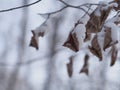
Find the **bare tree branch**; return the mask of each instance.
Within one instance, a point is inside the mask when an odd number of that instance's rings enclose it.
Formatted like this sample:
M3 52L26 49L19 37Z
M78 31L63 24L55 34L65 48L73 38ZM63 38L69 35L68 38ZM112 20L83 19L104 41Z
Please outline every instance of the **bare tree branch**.
M49 19L50 16L54 14L58 13L66 9L67 8L74 8L79 9L85 12L85 13L84 17L86 15L90 15L88 12L91 8L92 5L100 5L98 4L83 4L79 6L75 6L71 5L68 4L61 0L59 1L62 2L64 4L65 3L65 6L58 10L52 12L44 13L38 13L38 15L47 15L49 17L45 20L47 21L47 19ZM88 10L86 10L83 8L81 7L84 6L88 8ZM85 6L88 5L90 6Z
M67 3L62 0L58 0L65 5L75 7L87 6L91 5L89 6L93 5L97 6L101 4L91 3L86 3L81 5L75 6L71 5Z
M69 7L65 6L64 7L56 11L55 11L48 13L42 13L44 14L40 13L37 15L50 15L58 13L67 8Z
M11 11L22 8L31 6L40 2L41 1L43 0L38 0L34 2L29 4L20 6L7 9L1 10L0 11L1 12L6 12Z
M66 9L67 8L74 8L79 9L85 12L86 13L82 16L89 15L91 15L87 12L91 9L91 6L97 6L101 4L89 3L87 3L80 5L77 6L71 5L67 3L62 0L57 0L60 2L64 4L65 6L58 10L52 12L44 13L38 13L38 15L47 15L49 17L47 18L48 20L50 16L54 14L58 13ZM86 10L82 7L84 6L88 8L88 10ZM47 21L47 20L46 19L46 21Z
M24 62L18 62L14 64L4 63L5 62L0 62L0 67L2 67L6 66L4 67L9 66L15 67L18 66L23 66L33 64L40 61L45 60L46 56L42 56L44 57L38 57L31 59L27 60ZM48 55L47 57L49 57Z

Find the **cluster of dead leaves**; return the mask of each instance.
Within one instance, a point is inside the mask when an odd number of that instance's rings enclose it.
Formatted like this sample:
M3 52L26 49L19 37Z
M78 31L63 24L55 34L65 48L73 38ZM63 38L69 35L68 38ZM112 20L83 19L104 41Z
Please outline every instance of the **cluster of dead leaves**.
M107 26L105 26L105 23L109 15L111 10L114 9L117 11L120 9L120 0L114 0L113 2L118 4L118 7L114 7L113 5L113 7L109 6L105 9L103 9L107 6L104 4L99 5L90 15L90 18L85 26L86 28L85 36L84 41L84 42L89 41L91 41L91 44L89 45L88 46L89 51L94 55L99 58L100 62L103 58L103 54L102 51L104 51L109 48L111 48L110 52L111 56L111 64L109 65L113 66L114 65L117 58L118 51L116 47L116 45L118 42L119 41L114 42L112 41L111 32L111 28ZM78 39L75 32L74 34L73 32L74 28L69 34L69 35L66 41L63 45L63 46L67 47L76 52L80 51L79 50L79 43ZM40 32L36 34L33 30L32 32L33 36L32 36L30 44L30 46L35 47L36 49L40 48L38 46L38 37L42 37L44 36L44 32ZM85 55L84 60L84 64L81 70L80 69L80 73L85 73L87 75L89 74L88 65L89 55ZM69 77L71 77L73 73L73 56L69 58L70 62L67 65L67 69ZM101 48L99 43L98 40L99 34L103 29L104 31L104 41L103 48ZM117 21L114 21L114 22L117 26L120 22L120 21L115 20ZM91 35L94 33L95 34L93 38L91 38ZM74 29L78 24L80 23L76 23ZM96 13L98 13L99 11L99 15L96 15Z
M91 39L91 33L96 33L100 32L103 25L109 14L111 10L111 6L110 8L109 6L107 10L103 9L104 5L102 5L98 6L90 15L90 18L87 24L86 25L86 38L83 40L86 41ZM97 16L96 13L100 12L99 13L101 14Z
M89 74L88 65L89 55L86 54L84 57L84 64L81 70L80 69L80 73L85 73L87 76ZM67 64L67 69L69 77L72 77L73 71L73 64L74 56L72 56L68 59L71 61Z
M114 65L117 58L118 50L116 49L116 45L118 42L119 41L114 42L112 41L111 32L111 28L104 25L104 24L106 20L109 15L110 11L114 8L112 7L108 7L107 9L103 9L104 5L102 5L98 7L90 14L90 18L86 25L86 36L84 40L84 42L91 40L91 46L88 46L89 51L94 55L99 58L100 62L103 58L102 50L103 51L104 49L104 52L107 48L111 47L111 51L110 49L111 55L111 64L109 65L113 66ZM70 33L67 40L64 44L64 46L65 46L71 49L76 52L79 51L78 48L78 40L77 42L75 34L71 34L71 31ZM85 55L84 61L85 61L83 66L80 72L80 73L84 72L87 76L89 72L88 67L88 62L89 56L87 55ZM98 34L103 28L104 26L104 41L103 48L100 47L98 40ZM71 78L72 74L72 63L73 63L72 59L70 59L70 63L68 65L67 63L68 73ZM114 21L114 22L117 26L120 22L120 21L115 20L117 21ZM96 13L96 11L100 11L100 15L98 16L94 13ZM92 39L91 36L93 33L96 34ZM115 0L116 2L120 4L120 0ZM117 8L113 7L117 10L120 6L118 6Z

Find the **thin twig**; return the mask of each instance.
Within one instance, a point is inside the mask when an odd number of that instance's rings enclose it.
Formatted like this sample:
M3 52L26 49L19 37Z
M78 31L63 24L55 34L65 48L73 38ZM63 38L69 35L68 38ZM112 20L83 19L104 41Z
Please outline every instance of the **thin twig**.
M29 65L39 62L43 60L47 60L45 59L50 57L48 56L44 56L42 57L38 57L28 60L24 62L18 62L14 64L4 63L6 62L0 62L0 67L6 66L4 67L9 66L15 67L18 66L22 66Z
M60 12L66 8L67 8L69 7L65 6L64 7L56 11L55 11L48 13L38 13L38 15L46 15L51 16L49 15L55 14L59 12Z
M90 9L91 9L91 4L88 9L87 13L86 13L81 17L79 21L86 16Z
M80 5L77 6L71 5L67 3L62 0L58 0L65 5L75 7L88 6L88 5L91 6L97 6L101 4L93 3L87 3Z
M80 7L68 5L66 6L65 6L62 8L56 11L51 12L47 13L38 13L38 15L48 15L49 16L60 12L67 8L71 8L69 7L79 9L83 11L87 14L89 15L89 13L84 9Z
M67 3L62 0L58 0L65 5L65 6L73 8L79 9L83 11L87 14L89 15L89 13L83 8L81 7L83 6L87 6L90 5L88 6L96 5L100 5L98 4L90 4L88 3L76 6L72 5L71 5Z
M59 1L65 5L65 6L58 10L52 12L46 13L38 13L38 15L48 15L48 19L47 17L48 20L51 15L52 15L60 12L67 8L74 8L79 9L85 12L85 14L89 15L88 11L92 8L89 8L94 5L96 5L96 6L101 4L96 4L88 3L77 6L71 5L67 3L62 0L57 0ZM84 6L88 8L88 10L87 11L83 8L82 7ZM90 7L88 7L88 6L89 6Z
M0 10L0 12L6 12L11 11L22 8L31 6L40 2L41 1L43 0L38 0L34 2L26 5L16 7L3 10Z

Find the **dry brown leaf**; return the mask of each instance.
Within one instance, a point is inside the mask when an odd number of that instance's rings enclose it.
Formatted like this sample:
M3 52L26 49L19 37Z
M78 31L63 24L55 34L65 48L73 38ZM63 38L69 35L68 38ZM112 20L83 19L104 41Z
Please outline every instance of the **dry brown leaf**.
M90 40L91 36L91 33L95 33L100 32L102 27L110 12L112 8L110 7L106 8L108 9L103 9L104 5L100 5L102 6L98 6L90 15L90 18L86 25L86 36L84 40L85 41L86 41ZM97 16L95 13L97 12L100 11L100 16Z
M35 37L35 35L34 31L31 31L33 35L31 38L31 40L29 46L36 48L37 51L39 49L38 44L38 39L39 38Z
M44 32L35 33L35 31L33 30L31 31L33 35L31 38L31 40L29 46L36 48L38 51L39 47L38 43L38 39L41 35L42 38L44 36Z
M111 28L105 27L105 32L104 45L103 49L105 52L105 49L109 48L112 41L111 34Z
M39 49L37 40L36 40L34 36L32 36L29 46L31 46L37 49L38 50Z
M99 30L100 25L100 21L98 17L99 16L96 16L93 12L90 16L90 19L86 25L86 32L89 33L95 33L99 31L100 29Z
M89 56L87 55L85 55L84 60L84 64L80 72L81 73L85 73L87 76L89 74L88 65Z
M79 51L79 42L78 41L75 33L70 32L69 37L68 35L67 41L62 45L69 48L76 52Z
M105 10L106 9L101 9L105 6L102 5L100 6L99 6L94 10L95 11L91 13L90 18L87 24L86 25L86 29L87 33L96 33L101 31L101 27L103 23L104 23L108 16L111 10L111 7L109 7L109 8ZM97 12L100 11L100 16L95 15L96 11Z
M113 66L115 64L117 57L118 51L115 46L116 45L112 46L111 53L111 62L110 66Z
M91 43L92 46L88 46L89 49L91 53L98 57L100 61L101 59L102 61L102 52L100 46L98 42L97 35L95 35Z
M69 59L70 61L67 65L67 70L69 77L71 77L73 72L73 57L72 55Z
M91 34L86 32L85 35L84 42L89 41L91 38Z

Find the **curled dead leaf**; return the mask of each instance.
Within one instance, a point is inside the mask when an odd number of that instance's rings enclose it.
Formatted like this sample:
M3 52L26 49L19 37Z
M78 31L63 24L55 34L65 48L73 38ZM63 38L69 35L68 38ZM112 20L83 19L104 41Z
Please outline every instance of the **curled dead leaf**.
M113 66L115 64L117 57L118 51L115 46L116 45L112 46L111 53L111 62L110 66Z
M85 35L84 42L89 41L91 38L91 33L87 33L86 31Z
M81 73L85 73L87 76L89 74L88 65L89 56L87 55L85 55L84 60L84 64L80 72Z
M38 42L38 38L41 36L42 38L44 36L44 32L37 32L37 33L33 30L31 31L33 35L31 38L31 40L29 46L36 48L37 51L39 48Z
M35 31L31 31L33 35L31 38L31 40L29 46L36 48L37 51L39 49L38 42L38 36L37 38L34 32Z
M98 42L97 35L95 35L91 43L91 46L88 46L89 49L91 53L98 57L101 62L102 58L102 52L100 46Z
M79 51L79 42L78 41L75 33L70 32L69 37L68 35L67 41L62 45L66 47L67 47L76 52Z
M70 61L67 65L67 70L69 77L71 77L73 72L73 57L72 55L69 59Z
M107 8L108 9L103 9L103 7L105 6L101 5L99 6L91 13L90 18L87 24L86 25L86 29L87 33L96 33L101 31L102 24L104 23L108 16L111 10L111 7ZM99 10L100 15L96 15L96 12L97 14Z
M104 44L103 50L105 51L105 49L109 48L112 41L111 34L111 28L107 27L105 27L105 31Z

